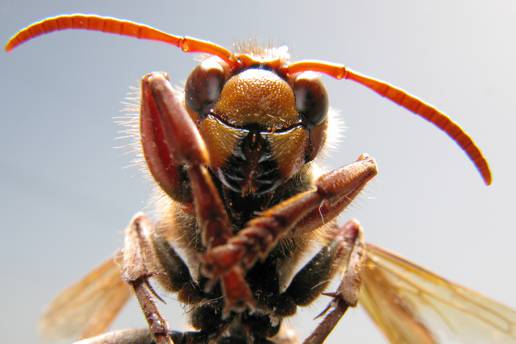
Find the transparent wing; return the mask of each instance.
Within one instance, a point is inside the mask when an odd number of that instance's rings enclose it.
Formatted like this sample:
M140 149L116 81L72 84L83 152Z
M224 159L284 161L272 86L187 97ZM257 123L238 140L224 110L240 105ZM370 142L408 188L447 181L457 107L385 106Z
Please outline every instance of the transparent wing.
M516 343L516 311L509 308L478 293L453 283L406 260L371 244L367 244L365 263L362 272L362 284L359 302L366 310L376 324L384 333L391 343Z
M40 324L40 331L43 337L49 340L53 340L90 337L104 332L127 302L131 294L130 287L121 279L120 268L112 257L100 265L78 282L65 290L53 300L43 315Z

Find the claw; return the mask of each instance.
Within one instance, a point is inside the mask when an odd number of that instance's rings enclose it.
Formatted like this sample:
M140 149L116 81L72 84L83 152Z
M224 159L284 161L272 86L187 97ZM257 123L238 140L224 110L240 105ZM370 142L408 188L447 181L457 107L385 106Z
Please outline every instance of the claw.
M145 279L145 284L153 296L155 297L163 303L166 304L166 301L156 292L154 288L150 283L148 279Z
M318 315L314 317L314 320L318 319L326 315L328 311L332 308L332 303L329 303Z
M225 319L229 315L231 311L238 312L242 312L247 309L254 310L256 305L256 303L251 291L244 277L242 268L238 267L235 267L221 277L223 293L225 304L223 312L223 316Z

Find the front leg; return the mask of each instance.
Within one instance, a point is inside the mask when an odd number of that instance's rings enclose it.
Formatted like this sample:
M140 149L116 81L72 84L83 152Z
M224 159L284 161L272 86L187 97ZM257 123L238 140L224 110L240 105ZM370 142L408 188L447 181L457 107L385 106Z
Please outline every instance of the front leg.
M174 92L166 74L162 73L149 73L142 80L141 129L142 145L147 163L154 177L162 189L182 204L187 206L193 201L196 216L202 235L203 245L208 249L225 243L232 235L230 221L218 192L209 173L210 158L206 145L192 119L185 109L181 99ZM179 200L177 194L186 187L182 184L188 184L191 193L183 196ZM187 172L188 181L181 178L178 167Z
M322 175L315 183L315 189L301 193L271 208L249 222L243 230L229 240L227 244L216 247L204 256L204 274L214 279L223 278L226 273L235 267L241 267L248 271L258 259L264 259L280 240L288 235L301 235L317 228L336 217L346 206L350 204L366 184L370 180L376 175L377 171L375 160L366 155L361 155L356 162L338 170Z
M225 244L232 235L231 224L222 201L209 172L210 160L209 154L205 144L196 126L184 107L183 103L175 93L166 75L162 73L152 73L145 76L142 81L141 130L144 154L152 174L162 188L173 198L178 199L188 208L188 200L193 201L196 218L201 231L202 242L208 253L214 248ZM231 310L240 310L254 305L252 294L245 280L243 269L237 265L226 271L221 280L222 288L225 299L230 301L226 303L226 314ZM178 165L186 172L190 193L186 196L181 192L184 188L185 181L179 181Z

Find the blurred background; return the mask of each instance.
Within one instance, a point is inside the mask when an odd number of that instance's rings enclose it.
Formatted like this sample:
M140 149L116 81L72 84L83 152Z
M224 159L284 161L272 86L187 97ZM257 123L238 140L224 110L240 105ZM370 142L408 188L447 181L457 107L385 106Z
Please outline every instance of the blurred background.
M254 39L263 44L288 45L293 59L315 58L344 63L357 71L386 80L408 90L444 110L472 135L490 161L494 176L493 186L486 187L468 159L448 137L429 124L356 84L325 78L332 106L338 109L348 128L324 164L331 169L351 162L363 151L376 157L381 173L342 217L358 217L365 228L367 240L394 251L446 277L516 308L516 277L514 273L516 231L514 219L516 124L514 86L516 82L514 34L516 30L516 2L508 0L478 1L267 1L254 2L154 1L0 1L0 40L4 42L19 29L46 16L77 12L102 14L143 22L174 34L203 38L231 48L232 42ZM0 137L0 211L2 222L0 245L0 343L39 343L37 321L46 304L58 293L122 246L122 230L136 211L153 209L148 202L152 187L136 166L131 168L133 156L113 147L125 146L129 140L113 140L120 135L113 118L118 115L130 86L138 86L139 77L150 71L168 71L175 82L181 84L195 64L193 58L167 45L96 33L69 31L39 38L8 54L0 53L0 74L2 79ZM359 307L350 311L329 339L328 343L382 343L386 341ZM312 319L327 304L324 298L290 321L304 338L316 324ZM143 318L132 301L112 328L145 327ZM185 323L182 310L169 295L166 313L173 328L181 328Z

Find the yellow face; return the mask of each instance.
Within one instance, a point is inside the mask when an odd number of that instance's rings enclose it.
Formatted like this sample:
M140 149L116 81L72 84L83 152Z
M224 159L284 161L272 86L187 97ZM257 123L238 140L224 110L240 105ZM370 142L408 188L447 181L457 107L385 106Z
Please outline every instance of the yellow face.
M194 69L187 82L185 89L185 101L188 111L196 122L210 154L211 168L227 188L242 195L267 193L296 174L304 164L312 160L324 145L328 105L327 94L321 82L311 73L302 73L292 76L282 76L262 65L233 72L219 58L210 58Z

